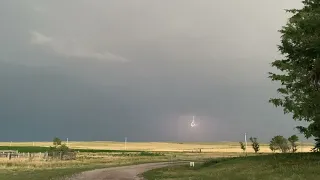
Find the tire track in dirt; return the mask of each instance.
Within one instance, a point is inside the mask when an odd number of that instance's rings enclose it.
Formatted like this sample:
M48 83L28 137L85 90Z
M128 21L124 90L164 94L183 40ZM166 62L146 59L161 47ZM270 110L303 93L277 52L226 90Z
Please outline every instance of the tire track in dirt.
M79 174L77 174L71 177L66 179L67 180L143 180L143 178L138 176L142 173L156 168L161 168L166 166L182 164L181 163L175 163L163 162L161 163L151 163L135 165L107 168L103 169L99 169L88 171L83 172Z

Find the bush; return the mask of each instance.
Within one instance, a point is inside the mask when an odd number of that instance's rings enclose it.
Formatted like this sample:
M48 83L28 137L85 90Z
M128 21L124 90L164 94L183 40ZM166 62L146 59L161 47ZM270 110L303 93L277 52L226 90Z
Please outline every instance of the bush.
M315 142L315 147L311 149L311 151L316 152L320 152L320 138L315 139L316 143Z
M48 156L54 158L59 158L60 160L65 159L65 160L68 159L75 159L75 155L76 153L74 151L64 144L61 145L52 147L50 147L48 152Z
M288 143L288 140L282 136L278 135L274 137L273 137L271 141L270 142L269 146L272 151L274 151L278 150L282 152L283 153L285 153L289 151L290 149L290 147Z
M254 138L250 137L250 141L252 142L252 147L254 150L256 154L260 149L259 143L257 142L257 138L256 137Z
M56 136L53 140L53 145L56 146L63 144L62 143L61 139L57 137Z
M243 142L239 142L241 148L244 152L246 149L246 147Z
M292 136L288 138L288 142L289 141L291 145L291 149L294 154L297 150L297 146L299 146L295 143L299 141L299 139L296 135L292 135Z

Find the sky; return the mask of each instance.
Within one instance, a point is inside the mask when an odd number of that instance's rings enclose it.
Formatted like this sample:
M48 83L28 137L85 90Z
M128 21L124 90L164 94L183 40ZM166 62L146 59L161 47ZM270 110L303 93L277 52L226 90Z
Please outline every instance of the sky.
M241 0L160 0L67 0L46 1L42 0L5 0L0 2L0 141L50 141L55 135L63 139L91 141L122 141L127 136L129 141L241 141L245 132L261 141L268 142L275 135L288 136L299 133L293 128L302 123L293 121L290 114L285 116L281 108L276 108L268 102L269 98L277 96L276 89L279 85L267 79L269 71L276 71L269 64L277 58L281 58L276 46L280 43L280 36L278 32L290 16L285 9L302 7L300 0ZM193 115L199 126L190 128Z

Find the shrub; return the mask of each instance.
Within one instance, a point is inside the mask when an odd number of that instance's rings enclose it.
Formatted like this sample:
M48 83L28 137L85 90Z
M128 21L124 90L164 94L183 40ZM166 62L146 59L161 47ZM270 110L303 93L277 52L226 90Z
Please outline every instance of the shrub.
M254 150L256 154L260 149L259 142L258 144L257 139L255 136L254 138L250 137L250 141L252 142L252 147Z
M297 150L297 146L299 146L295 143L299 141L299 140L298 136L294 135L293 135L289 137L288 140L290 143L292 152L295 153Z
M239 142L240 146L240 147L244 152L246 149L246 147L243 142Z
M288 140L282 136L278 135L274 137L273 137L271 141L270 142L269 146L272 151L274 151L278 150L282 152L283 153L285 153L289 151L290 149L290 147L288 143Z

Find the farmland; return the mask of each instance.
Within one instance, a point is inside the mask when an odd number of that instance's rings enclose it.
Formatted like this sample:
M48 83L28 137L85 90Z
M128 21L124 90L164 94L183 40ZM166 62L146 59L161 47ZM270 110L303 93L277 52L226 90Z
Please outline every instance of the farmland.
M75 173L87 170L99 168L135 164L150 162L175 161L185 160L190 161L203 161L210 159L224 157L234 157L243 156L244 154L240 148L239 143L233 142L199 143L191 143L153 142L131 142L127 143L125 148L123 142L101 142L69 142L67 145L77 151L77 156L76 160L63 161L57 160L45 160L37 155L46 152L52 144L52 142L4 142L0 143L0 151L5 150L17 150L21 153L31 153L35 155L31 158L20 157L9 160L6 158L0 158L0 179L12 180L27 179L43 179L43 177L49 177L53 179L71 175ZM267 154L271 152L267 144L260 144L261 148L260 153ZM304 144L300 151L308 152L313 144ZM248 147L248 155L254 155L252 148Z

